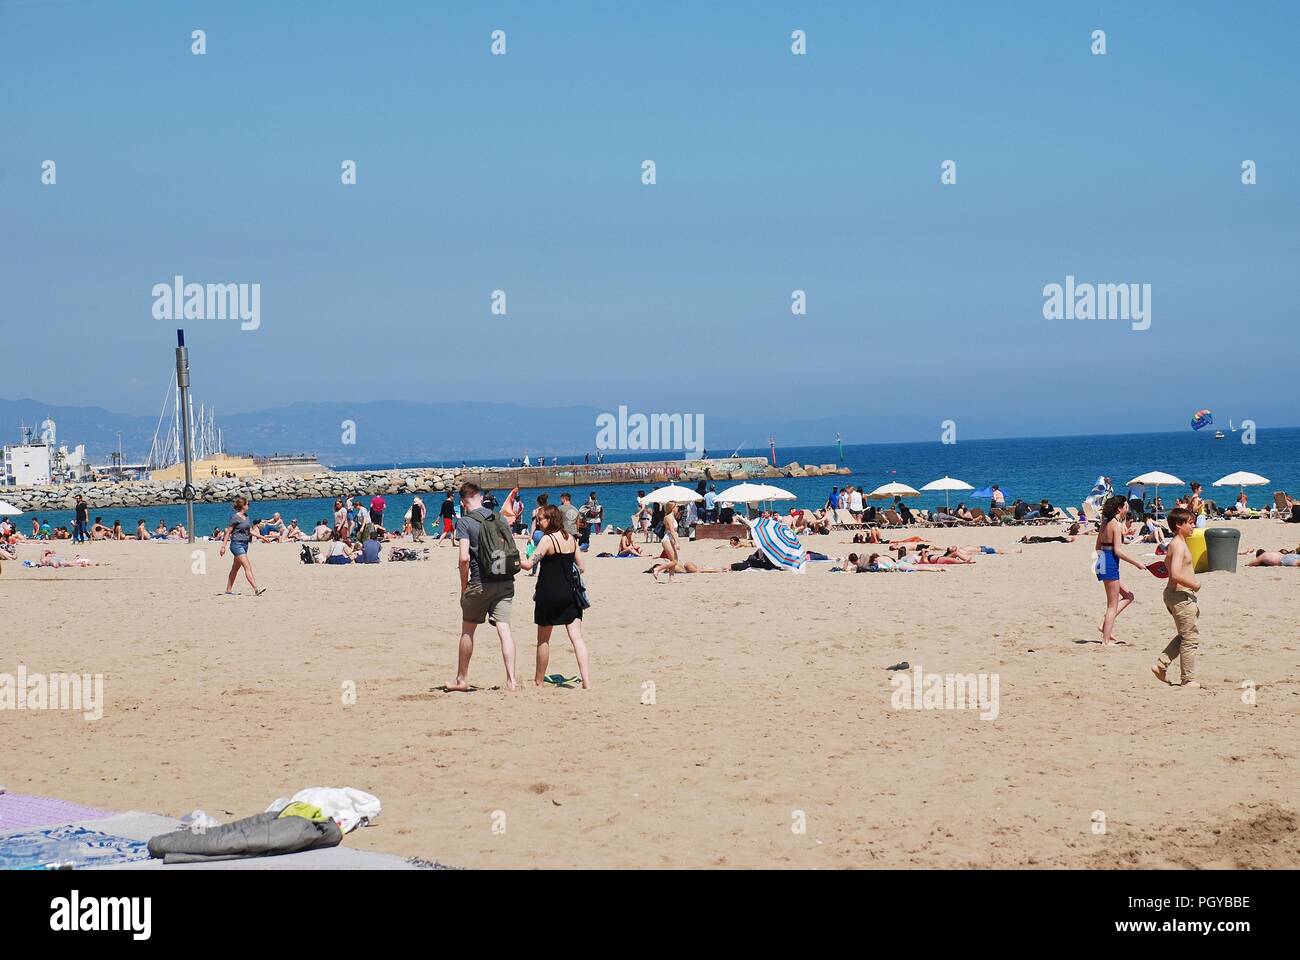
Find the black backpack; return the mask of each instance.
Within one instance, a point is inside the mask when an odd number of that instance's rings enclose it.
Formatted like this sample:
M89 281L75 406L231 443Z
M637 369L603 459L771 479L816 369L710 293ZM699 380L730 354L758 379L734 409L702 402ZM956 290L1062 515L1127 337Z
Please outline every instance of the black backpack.
M480 578L483 582L512 580L520 569L520 555L513 536L503 520L492 511L475 512L468 515L479 522L478 551L478 563Z
M315 564L315 558L318 552L316 548L304 543L300 551L300 559L303 564Z

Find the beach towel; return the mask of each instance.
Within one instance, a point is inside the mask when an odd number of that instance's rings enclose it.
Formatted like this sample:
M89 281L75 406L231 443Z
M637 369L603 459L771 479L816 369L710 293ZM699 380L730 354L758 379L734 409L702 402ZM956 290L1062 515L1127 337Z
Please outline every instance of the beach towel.
M145 842L76 826L66 825L24 832L0 835L0 870L44 869L55 863L69 863L82 867L124 863L148 859L149 855Z
M5 792L0 791L0 831L13 831L32 827L70 824L78 821L100 819L110 816L112 811L85 806L54 798Z

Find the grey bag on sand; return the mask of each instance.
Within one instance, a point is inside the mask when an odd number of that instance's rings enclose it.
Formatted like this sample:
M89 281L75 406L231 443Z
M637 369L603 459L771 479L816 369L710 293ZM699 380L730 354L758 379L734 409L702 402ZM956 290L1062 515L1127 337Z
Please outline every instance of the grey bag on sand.
M279 817L278 813L267 812L199 832L184 829L156 836L148 841L150 857L163 859L166 864L192 863L287 854L313 849L337 846L342 840L342 831L333 820L315 822L299 816Z

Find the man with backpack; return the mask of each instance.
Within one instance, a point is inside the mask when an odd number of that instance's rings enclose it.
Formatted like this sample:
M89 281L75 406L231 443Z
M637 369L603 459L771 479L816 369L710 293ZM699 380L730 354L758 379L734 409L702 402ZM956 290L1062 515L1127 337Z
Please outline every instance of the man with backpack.
M448 691L469 691L468 670L473 651L476 627L487 619L496 629L500 640L508 690L515 691L517 687L515 672L515 648L509 625L514 589L513 578L520 568L520 556L512 535L503 519L483 506L482 492L476 484L468 482L460 487L461 516L456 525L459 549L462 621L456 679L445 686Z

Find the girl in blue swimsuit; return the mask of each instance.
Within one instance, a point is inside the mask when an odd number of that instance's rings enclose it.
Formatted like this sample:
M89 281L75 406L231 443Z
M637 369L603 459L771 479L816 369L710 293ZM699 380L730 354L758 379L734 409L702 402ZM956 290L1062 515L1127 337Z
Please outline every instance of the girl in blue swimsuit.
M1106 613L1101 628L1103 646L1116 643L1112 633L1115 620L1134 599L1134 594L1123 586L1120 581L1119 562L1123 560L1141 569L1145 569L1140 562L1130 557L1119 548L1122 543L1125 518L1130 508L1125 496L1115 495L1106 500L1102 512L1102 519L1095 544L1097 556L1094 567L1097 579L1104 584L1107 601Z

